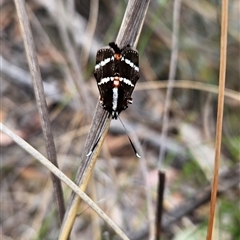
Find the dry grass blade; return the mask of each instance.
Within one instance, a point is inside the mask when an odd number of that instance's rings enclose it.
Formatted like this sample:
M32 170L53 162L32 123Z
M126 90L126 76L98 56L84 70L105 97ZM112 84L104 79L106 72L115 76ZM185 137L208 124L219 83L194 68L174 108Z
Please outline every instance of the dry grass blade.
M85 37L86 47L82 49L81 58L81 60L83 68L85 68L86 67L89 56L91 45L96 27L97 23L98 16L99 0L91 0L90 7L90 11L88 24L86 30L86 35Z
M97 111L94 116L91 126L92 131L89 132L88 138L85 144L84 150L82 154L82 159L80 168L78 169L77 176L75 182L79 185L80 189L84 191L92 172L102 145L108 128L110 124L110 118L106 123L101 119L107 119L107 112L103 111L101 107L97 107ZM73 193L72 193L63 223L59 237L59 239L67 239L70 232L78 211L81 201L81 199ZM91 149L92 144L98 140L98 136L102 136L97 147L93 154L86 158L86 156ZM103 132L99 131L100 128L102 130L107 129Z
M218 176L220 161L221 148L222 136L223 114L224 106L224 100L225 82L226 72L227 50L227 39L228 17L228 0L223 0L222 3L221 35L220 59L219 82L218 108L217 113L216 139L215 150L215 156L214 175L212 188L210 208L209 215L209 220L208 227L207 240L212 240L213 227L215 215L215 210L217 193L218 185Z
M88 102L88 104L91 105L91 99L89 100L87 96L88 96L87 92L88 92L84 84L83 76L83 72L78 62L73 45L71 42L68 32L66 20L67 19L63 1L61 0L60 0L57 5L57 22L60 34L61 37L65 48L68 59L76 75L73 78L74 83L77 89L79 94L83 101L86 106ZM85 108L88 110L89 112L89 108Z
M101 145L109 128L111 119L109 118L107 113L103 110L101 105L98 103L94 117L92 123L91 128L86 141L84 150L82 154L81 161L81 165L78 170L76 178L76 182L83 191L84 191L93 168L97 159L98 154L101 149ZM132 46L136 45L137 41L137 37L139 36L145 17L148 8L149 0L139 1L134 0L130 1L129 0L122 24L117 37L116 42L120 48L129 44ZM63 240L68 238L73 224L80 204L80 199L73 193L70 200L65 216L61 230L59 239ZM94 152L90 157L85 157L90 151L92 147L100 136L101 136L100 142L97 146Z
M109 217L91 200L84 192L63 173L54 165L47 159L42 155L35 149L21 138L8 129L7 127L0 122L0 129L10 137L20 146L26 151L39 161L53 173L57 178L62 180L64 182L82 199L102 218L103 218L106 223L123 239L127 240L129 239Z
M173 87L176 88L191 89L203 91L211 93L218 94L218 87L215 85L201 82L186 80L178 80L176 83L175 81ZM168 81L164 81L158 82L160 81L152 81L150 82L140 82L136 87L135 91L139 91L146 90L161 88L167 88L168 84ZM224 96L237 101L240 102L240 93L236 91L231 89L225 88Z
M172 47L170 65L168 81L168 85L167 90L166 97L164 105L163 118L163 123L161 137L160 142L165 142L165 141L167 134L168 125L169 119L169 109L173 90L174 80L176 73L178 54L178 44L179 24L180 14L181 0L175 0L174 2L173 17L173 24L172 43ZM165 144L161 144L160 147L158 162L158 169L160 170L162 165L166 150Z
M15 3L23 39L29 67L31 74L37 106L40 117L41 124L45 141L47 152L48 157L53 164L58 167L56 152L55 146L53 138L47 106L43 88L43 85L37 59L36 51L35 47L28 17L26 10L24 1L20 0L15 0ZM61 183L57 177L53 174L51 175L54 188L55 200L57 203L58 210L60 222L62 222L64 215L65 210L62 190Z

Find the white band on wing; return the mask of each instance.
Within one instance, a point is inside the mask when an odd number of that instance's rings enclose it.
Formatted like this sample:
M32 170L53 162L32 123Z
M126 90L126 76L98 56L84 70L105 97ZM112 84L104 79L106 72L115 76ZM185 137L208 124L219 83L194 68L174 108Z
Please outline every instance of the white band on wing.
M105 77L107 78L102 78L100 82L99 81L98 85L101 85L106 83L110 81L110 80L113 81L114 79L114 77Z
M134 87L134 83L133 85L132 82L128 79L120 77L120 81L122 81L126 84L131 86Z
M114 59L114 56L110 57L112 58L107 58L95 65L95 70L99 68L104 66L111 61L115 60Z
M138 67L132 62L130 60L123 57L121 57L121 61L125 61L125 63L129 65L133 68L134 68L135 71L139 72L139 67Z

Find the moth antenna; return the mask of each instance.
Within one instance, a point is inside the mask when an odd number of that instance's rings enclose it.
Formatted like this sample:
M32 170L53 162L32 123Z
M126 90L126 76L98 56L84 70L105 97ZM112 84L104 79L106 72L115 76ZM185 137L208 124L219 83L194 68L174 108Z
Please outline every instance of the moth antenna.
M129 136L128 132L120 117L117 118L120 120L120 121L126 132L126 134L133 149L135 154L137 157L137 158L141 158L141 157L137 151L130 137Z
M101 135L93 146L90 151L86 156L89 157L93 152L98 144L100 140L101 137Z

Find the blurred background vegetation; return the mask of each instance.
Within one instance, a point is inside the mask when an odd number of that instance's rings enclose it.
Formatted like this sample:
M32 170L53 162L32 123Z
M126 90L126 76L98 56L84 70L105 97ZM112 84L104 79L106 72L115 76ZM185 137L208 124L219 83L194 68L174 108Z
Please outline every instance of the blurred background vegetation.
M202 89L198 90L191 89L191 82L200 82L210 89L208 83L218 87L220 46L220 23L221 1L203 0L196 1L182 0L179 25L179 52L177 65L176 82L182 83L186 80L192 81L181 88L175 88L171 102L166 152L163 167L167 177L167 183L165 193L162 239L205 239L209 207L209 187L213 176L217 94ZM166 88L152 84L168 79L170 61L173 17L173 1L159 0L151 0L146 19L137 47L140 57L140 67L141 77L133 94L134 102L127 110L121 113L121 117L129 131L139 138L143 153L142 160L136 159L122 127L119 121L113 121L94 173L94 184L86 191L90 196L94 196L96 202L124 231L132 239L148 239L148 226L154 224L150 209L154 211L157 195L157 170L162 124L162 117ZM106 0L94 0L64 1L63 5L53 0L33 0L26 1L50 114L60 169L72 179L74 179L86 137L99 95L93 73L96 51L116 38L128 1ZM29 155L3 134L1 144L1 239L57 239L59 228L53 200L53 193L48 171ZM229 4L229 21L226 84L226 91L230 94L225 99L223 126L223 134L218 203L214 239L229 240L240 239L240 177L238 173L240 156L240 110L239 106L240 74L239 46L240 41L239 22L240 4L239 0L231 0ZM46 152L40 125L21 34L14 4L12 0L2 0L0 4L1 28L1 121L46 156ZM97 217L87 205L83 205L70 239L97 239L95 221ZM88 98L88 104L84 104L74 84L79 78L83 79ZM99 227L103 239L115 239L114 235L100 219ZM70 194L70 190L63 184L65 201L67 204ZM178 219L171 221L182 208L183 214ZM203 196L208 196L196 206L193 204ZM146 198L149 193L151 203L149 207ZM77 75L74 60L81 75ZM191 208L186 211L186 204ZM68 46L67 37L70 41Z

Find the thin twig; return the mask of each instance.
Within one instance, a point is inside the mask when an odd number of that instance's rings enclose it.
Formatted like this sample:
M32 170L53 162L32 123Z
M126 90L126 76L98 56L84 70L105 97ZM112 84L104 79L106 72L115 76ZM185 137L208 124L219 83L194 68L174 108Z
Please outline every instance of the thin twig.
M63 54L56 47L52 42L52 41L46 32L44 28L35 15L32 11L30 7L26 8L31 15L32 22L32 26L38 33L40 37L40 39L39 39L44 45L47 49L48 53L52 56L53 60L59 64L60 64L59 69L63 75L64 80L65 78L66 85L68 89L68 93L70 93L71 97L75 98L75 105L79 106L81 103L80 99L76 97L75 96L76 89L73 77L71 73L70 67L68 64L67 60ZM63 99L65 95L61 94L61 98ZM45 91L45 86L44 89Z
M209 202L211 197L211 183L209 185L201 189L193 195L194 196L187 199L181 204L173 209L163 216L162 226L162 230L171 231L171 226L179 221L183 217L191 214L202 206ZM238 165L221 173L219 177L218 194L220 196L228 191L232 188L236 188L239 184L240 164L236 164ZM146 238L149 234L149 230L148 225L138 232L127 233L131 240L137 240Z
M218 185L218 176L220 161L221 150L222 132L223 117L224 103L225 80L226 74L227 49L227 40L228 18L228 0L223 0L222 3L221 35L220 58L219 82L218 108L217 115L216 135L215 154L214 176L213 180L211 197L211 201L209 215L208 231L206 240L211 240L212 238L213 227L215 215L215 209L217 193Z
M186 80L178 80L176 83L175 81L173 87L176 88L192 89L197 90L218 94L218 87L215 85L201 82ZM160 81L162 82L156 81L153 81L149 82L142 82L138 83L135 89L135 91L149 90L153 89L162 88L167 88L168 84L168 81ZM224 96L237 101L240 102L240 93L237 91L231 89L225 88Z
M60 34L61 37L65 48L68 59L74 71L73 81L77 89L79 94L82 99L84 104L82 105L87 106L85 111L89 112L90 109L92 104L91 99L88 98L87 89L84 83L83 76L83 72L81 67L76 56L74 48L72 43L71 43L66 24L66 15L63 0L59 0L57 5L57 9L56 20Z
M168 80L168 84L163 114L163 123L161 137L161 142L164 143L167 135L168 124L169 118L169 109L173 90L174 80L176 72L177 63L178 55L178 44L179 24L180 14L181 0L174 0L173 19L173 24L172 45L172 50L171 54L170 67ZM158 163L158 169L161 170L161 168L165 154L166 150L166 148L164 144L160 144L160 149Z
M0 121L0 130L6 134L10 137L20 146L40 162L52 172L57 178L58 179L60 179L65 183L82 199L104 220L122 239L129 240L129 239L113 221L95 204L85 193L62 172L54 165L47 159L42 155L35 149L25 141L14 133L3 124Z
M50 161L57 167L58 167L56 152L55 146L52 133L50 121L48 114L47 104L46 103L40 71L37 59L36 51L35 47L28 17L24 2L23 0L15 0L16 7L19 21L24 43L26 53L29 67L32 78L34 91L41 124L45 141L47 151L47 155ZM60 222L62 222L64 215L65 209L64 205L63 194L60 180L56 176L51 174L54 190L55 200L57 204Z
M87 184L90 174L93 168L97 159L98 153L100 153L102 143L109 128L111 119L108 117L108 113L103 110L102 106L98 102L96 109L93 119L90 131L87 137L83 153L81 159L81 165L78 170L76 178L76 182L83 191ZM136 40L138 35L141 30L142 25L144 21L144 18L148 8L149 0L137 1L139 0L129 0L126 11L124 17L116 42L120 48L129 44L132 46L136 45ZM60 234L60 240L66 240L69 235L77 213L80 203L80 199L73 194L73 193L69 202ZM100 142L96 148L94 152L90 157L86 157L87 153L89 153L92 147L100 136L101 136Z
M155 219L156 225L156 235L155 240L160 240L161 234L162 219L163 209L164 192L165 186L165 173L161 171L159 171L158 174L158 196L156 210L156 221Z
M86 41L85 47L83 47L81 55L81 63L84 69L86 67L89 55L92 42L94 33L96 28L98 16L99 0L91 0L90 3L90 8L89 19L85 34L85 43Z

